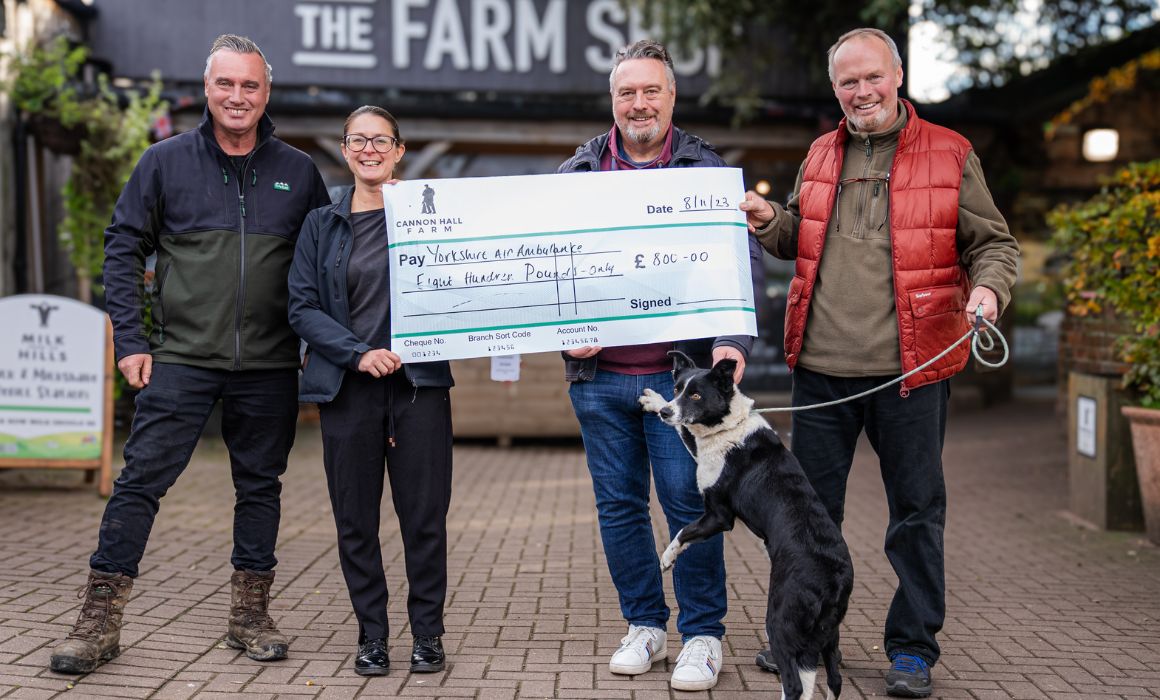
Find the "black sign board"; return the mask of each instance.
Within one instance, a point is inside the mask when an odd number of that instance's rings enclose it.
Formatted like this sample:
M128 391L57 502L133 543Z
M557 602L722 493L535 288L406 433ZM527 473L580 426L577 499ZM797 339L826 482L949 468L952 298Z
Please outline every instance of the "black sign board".
M273 68L275 85L447 91L474 90L554 94L595 94L607 91L612 55L622 45L651 35L636 13L626 11L618 0L201 0L94 0L98 13L90 28L90 42L95 56L112 62L115 77L145 78L158 69L166 81L201 81L206 53L215 37L226 32L248 36L261 46ZM677 57L678 92L699 94L723 68L719 49L695 49ZM803 71L782 71L770 75L762 92L787 97L810 95Z

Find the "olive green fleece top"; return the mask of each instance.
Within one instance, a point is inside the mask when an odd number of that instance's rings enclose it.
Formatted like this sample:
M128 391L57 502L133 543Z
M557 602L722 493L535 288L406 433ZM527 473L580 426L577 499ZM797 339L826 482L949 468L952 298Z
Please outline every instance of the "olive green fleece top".
M812 371L834 376L851 377L894 375L901 371L898 325L893 287L887 176L892 166L900 132L908 120L905 108L900 103L898 118L887 131L871 134L857 132L848 121L850 132L841 173L842 184L837 192L835 212L829 221L798 364ZM972 149L966 158L960 191L956 240L961 259L973 286L984 286L996 292L1000 313L1010 301L1010 289L1016 279L1019 248L987 189L979 159ZM776 257L789 260L796 258L803 172L800 168L793 193L785 208L773 202L774 220L754 233L763 247Z

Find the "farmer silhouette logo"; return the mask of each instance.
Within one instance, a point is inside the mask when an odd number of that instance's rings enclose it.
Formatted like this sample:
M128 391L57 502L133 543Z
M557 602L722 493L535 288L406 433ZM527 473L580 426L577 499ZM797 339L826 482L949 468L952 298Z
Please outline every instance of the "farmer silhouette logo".
M425 185L422 195L422 213L427 214L435 214L436 210L434 202L435 190L429 185Z
M47 301L41 303L38 305L30 305L30 308L37 310L39 312L40 326L42 328L47 328L49 316L52 311L58 310L59 307L50 305Z

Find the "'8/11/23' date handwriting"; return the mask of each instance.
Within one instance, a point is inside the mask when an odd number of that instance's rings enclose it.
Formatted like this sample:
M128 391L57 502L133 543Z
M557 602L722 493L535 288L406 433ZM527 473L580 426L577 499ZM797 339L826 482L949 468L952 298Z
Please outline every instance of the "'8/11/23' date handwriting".
M674 213L674 207L670 205L656 204L647 204L645 208L647 214L665 214L723 210L733 209L734 205L727 195L705 193L703 194L694 194L681 197L678 203L679 208Z
M728 196L724 195L709 193L703 194L694 194L683 197L680 201L682 207L680 212L707 211L733 209L736 205L732 202Z

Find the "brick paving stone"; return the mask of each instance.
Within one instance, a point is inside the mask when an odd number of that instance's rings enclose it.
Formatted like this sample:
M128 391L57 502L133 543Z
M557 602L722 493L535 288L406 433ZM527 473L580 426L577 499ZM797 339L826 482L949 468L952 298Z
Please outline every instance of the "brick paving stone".
M449 536L449 595L445 621L449 671L420 678L406 673L410 642L404 568L398 529L387 497L381 537L390 596L392 676L367 680L352 673L357 628L337 563L333 522L325 492L317 425L303 424L287 471L272 612L282 630L292 637L291 659L269 664L254 662L221 644L229 602L232 491L226 454L219 441L203 440L188 470L165 498L126 615L122 656L86 677L73 680L45 669L51 649L71 628L103 505L76 473L63 470L0 470L0 619L0 697L102 696L175 698L260 697L568 698L645 700L671 698L739 700L778 697L778 677L755 668L752 656L763 646L768 564L755 537L740 527L726 537L729 601L724 667L717 689L701 693L673 693L667 681L681 643L671 624L668 660L642 676L627 678L608 673L606 661L626 629L601 551L592 493L581 450L577 444L529 445L506 449L457 443ZM1059 515L1067 506L1065 426L1046 401L1023 400L986 411L961 401L953 404L944 457L949 507L946 533L948 605L941 662L934 670L937 698L1160 698L1160 552L1135 533L1094 533ZM862 444L850 478L845 532L855 564L855 589L843 631L844 699L884 696L882 626L896 579L881 550L886 515L881 483L872 453ZM669 537L654 501L654 531L659 549Z
M6 694L0 689L0 696L7 699L32 700L57 697L59 691L33 688L21 688L15 688Z

